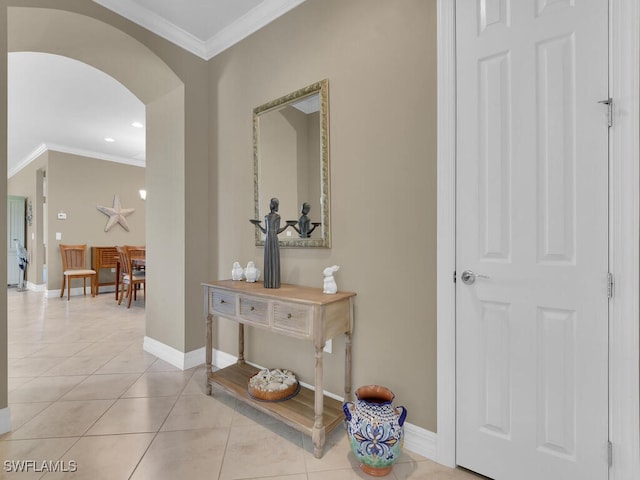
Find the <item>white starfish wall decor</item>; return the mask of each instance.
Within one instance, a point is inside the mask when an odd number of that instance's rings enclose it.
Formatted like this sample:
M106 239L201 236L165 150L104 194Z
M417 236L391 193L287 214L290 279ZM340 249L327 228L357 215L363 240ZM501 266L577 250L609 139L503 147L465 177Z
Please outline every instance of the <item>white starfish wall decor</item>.
M105 232L109 231L118 222L128 233L129 227L125 217L129 215L136 210L131 208L128 209L122 208L120 202L119 195L115 193L112 207L97 206L97 209L109 217L109 219L105 227Z

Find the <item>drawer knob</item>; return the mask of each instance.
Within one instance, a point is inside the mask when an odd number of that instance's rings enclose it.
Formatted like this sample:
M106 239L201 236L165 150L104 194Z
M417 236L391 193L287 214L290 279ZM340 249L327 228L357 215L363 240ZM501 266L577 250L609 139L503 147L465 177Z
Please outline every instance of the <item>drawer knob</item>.
M255 309L254 305L253 307L252 305L250 308L250 311L254 311Z
M292 318L292 314L290 313L288 313L287 316L288 319L291 319Z
M222 304L226 303L225 300L221 299L223 300L220 300L221 305Z

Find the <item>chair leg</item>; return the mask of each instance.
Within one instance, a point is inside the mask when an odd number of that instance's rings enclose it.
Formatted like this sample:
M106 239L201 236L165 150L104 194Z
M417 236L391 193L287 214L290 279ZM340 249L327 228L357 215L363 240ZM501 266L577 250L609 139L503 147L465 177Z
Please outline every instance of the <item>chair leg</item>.
M129 283L128 294L128 301L127 308L130 308L133 295L133 293L135 290L133 287L133 282L131 282Z
M68 278L67 279L67 299L69 302L70 298L71 282L71 277L70 277Z
M86 295L86 277L87 276L83 277L83 293L85 297Z
M65 283L66 277L67 276L63 275L62 280L62 285L60 294L60 298L62 298L64 294L65 288Z
M121 304L124 297L124 288L125 286L123 281L120 285L120 289L118 301L118 305L120 305Z

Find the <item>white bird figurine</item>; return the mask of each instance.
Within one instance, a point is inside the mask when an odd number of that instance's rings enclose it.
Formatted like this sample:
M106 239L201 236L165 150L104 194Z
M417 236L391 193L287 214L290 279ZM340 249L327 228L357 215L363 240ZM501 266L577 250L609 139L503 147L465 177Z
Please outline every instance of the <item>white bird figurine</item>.
M253 283L257 281L260 275L260 270L255 267L255 263L253 261L249 261L244 271L244 274L247 282L252 283Z
M243 269L238 261L237 261L233 263L232 273L232 280L236 281L241 280L242 280L243 276Z
M328 294L333 294L337 293L338 288L333 274L339 270L340 266L334 265L323 270L324 278L324 284L323 293Z

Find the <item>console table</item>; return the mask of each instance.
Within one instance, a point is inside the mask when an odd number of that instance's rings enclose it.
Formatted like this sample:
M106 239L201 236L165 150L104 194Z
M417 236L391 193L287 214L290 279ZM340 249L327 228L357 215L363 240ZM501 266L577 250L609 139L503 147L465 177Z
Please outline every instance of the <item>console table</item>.
M99 279L100 269L107 268L115 268L117 265L118 255L115 246L106 247L100 246L91 247L91 268L96 271L95 286L95 292L91 292L96 296L99 292L99 287L105 285L115 285L115 281L105 282L101 283ZM117 291L116 289L116 300L117 298Z
M224 280L204 284L204 309L206 317L206 393L212 395L212 385L221 388L236 398L312 437L315 457L321 458L325 441L325 434L341 423L344 418L342 403L323 394L323 351L326 341L341 334L346 335L345 360L345 401L351 400L351 338L355 293L341 292L334 294L323 294L321 289L285 284L278 289L265 289L261 282L251 283L240 281ZM260 370L244 362L244 325L260 328L279 334L312 342L315 349L315 374L314 391L303 387L298 394L289 400L278 402L261 402L249 397L247 391L248 379ZM239 323L238 354L237 363L221 370L212 371L212 347L213 343L212 320L215 315L230 319Z

